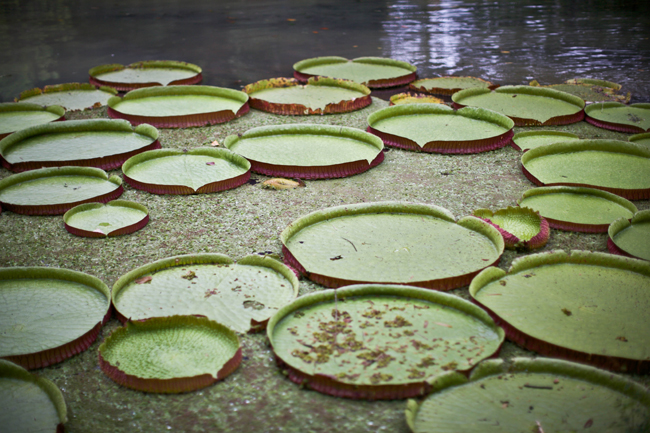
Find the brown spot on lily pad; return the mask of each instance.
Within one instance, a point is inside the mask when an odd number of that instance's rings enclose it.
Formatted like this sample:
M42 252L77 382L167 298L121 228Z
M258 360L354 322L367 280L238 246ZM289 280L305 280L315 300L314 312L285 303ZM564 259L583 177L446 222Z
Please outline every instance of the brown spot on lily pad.
M135 280L135 283L138 284L144 284L151 283L152 279L152 276L146 276Z

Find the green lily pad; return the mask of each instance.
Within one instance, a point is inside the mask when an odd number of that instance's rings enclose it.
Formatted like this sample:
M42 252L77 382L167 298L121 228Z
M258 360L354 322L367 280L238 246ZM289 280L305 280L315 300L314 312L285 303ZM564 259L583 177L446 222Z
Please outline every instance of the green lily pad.
M499 325L503 326L509 339L526 348L546 355L590 364L611 370L644 374L650 370L650 317L646 314L650 307L650 262L608 254L573 250L570 254L559 252L530 255L515 260L507 273L499 268L491 267L481 272L472 282L469 290L474 301L487 310Z
M493 111L471 107L467 107L456 111L444 105L432 104L407 104L390 106L368 115L368 131L380 137L386 145L410 150L441 153L473 153L493 150L507 145L512 139L514 122L507 117Z
M302 296L278 312L269 323L267 333L280 367L286 368L290 380L324 393L349 398L387 399L404 398L422 394L427 391L426 378L441 371L454 370L467 371L476 363L498 352L504 338L503 330L497 327L483 310L456 296L409 286L381 285L355 285L335 290L326 290Z
M516 126L536 126L559 125L574 123L580 121L584 118L584 108L585 104L583 100L567 93L555 90L528 86L503 86L493 91L481 88L462 90L452 95L455 108L467 106L474 106L489 109L503 114L509 117L514 121Z
M117 236L132 233L144 227L149 222L149 214L147 208L135 202L123 200L114 200L106 204L94 203L89 203L77 206L66 212L63 217L66 230L71 233L79 236L96 237Z
M477 88L493 89L497 87L492 83L483 79L469 76L446 76L442 77L428 78L414 81L409 84L409 88L415 91L431 94L446 95L452 95L461 90Z
M629 199L637 200L650 198L650 150L628 142L613 140L582 140L571 142L561 142L530 150L524 153L521 158L523 172L529 180L539 186L550 186L559 185L592 187L613 193Z
M500 233L504 237L505 247L513 249L534 249L543 247L548 241L550 234L549 224L538 212L526 207L509 207L505 209L500 209L494 212L488 209L478 209L473 212L474 216L482 219L495 226Z
M416 204L401 202L380 202L333 207L308 214L291 223L281 234L285 261L314 281L328 287L336 287L357 283L388 283L405 284L442 290L448 290L465 285L482 269L499 261L504 248L503 239L495 228L475 217L465 217L456 222L452 214L445 209L432 205Z
M547 219L551 227L562 230L597 233L602 233L607 231L610 223L621 217L630 218L637 210L636 206L631 202L617 195L593 188L556 186L536 188L525 191L518 202L520 206L528 207L538 212Z
M276 260L253 255L245 257L236 263L226 256L218 254L203 254L171 257L157 261L131 271L120 278L113 287L113 303L121 320L138 320L154 317L177 315L202 315L225 325L238 332L245 332L263 329L270 316L297 296L298 280L291 270Z
M149 125L140 125L134 128L125 120L91 119L93 120L76 120L46 124L24 129L0 141L0 160L5 167L13 171L22 171L44 167L55 167L71 165L93 166L106 170L118 168L130 157L143 151L161 148L158 139L158 131Z
M0 139L5 137L14 132L23 129L33 126L60 120L64 120L65 112L65 108L58 106L53 106L45 107L35 104L21 102L19 103L0 103Z
M541 147L558 142L566 142L579 140L579 138L576 134L558 131L547 130L545 131L526 131L515 134L511 143L512 147L518 150L523 151L536 148Z
M107 113L109 117L129 120L133 124L147 123L159 128L182 128L211 125L230 121L249 112L248 97L244 92L230 89L211 86L187 86L175 85L167 87L153 87L134 90L121 97L116 96L109 99Z
M13 268L0 268L0 357L9 360L29 369L39 368L60 362L87 349L96 338L104 321L109 319L110 292L107 286L99 279L83 273L64 269L43 267L15 267Z
M128 159L123 165L122 169L126 182L135 188L158 194L184 194L207 193L221 191L238 187L247 182L250 177L250 163L244 158L226 149L197 148L186 151L171 149L161 149L144 152Z
M650 148L650 133L642 133L640 134L636 134L629 137L628 138L629 141L635 144L643 146Z
M350 80L367 86L371 88L381 88L398 86L407 84L415 79L417 68L409 63L388 58L372 57L363 57L350 60L342 57L331 56L306 59L293 64L295 78L303 82L314 76L319 76Z
M210 385L232 373L241 362L242 355L238 337L234 332L223 325L203 317L187 316L173 316L152 318L141 322L128 322L125 327L116 329L102 344L99 349L99 364L104 373L119 384L134 389L147 392L174 393L193 391Z
M84 109L96 108L107 105L109 99L117 94L117 91L111 87L103 86L99 87L86 83L69 83L63 84L46 86L42 89L38 88L32 89L21 93L19 99L20 101L32 103L45 106L56 105L64 107L67 111L86 110Z
M0 359L0 405L2 409L0 413L0 424L4 433L64 432L64 425L67 421L67 410L63 395L57 386L49 380L32 374L16 364Z
M98 168L84 167L58 167L39 169L13 175L0 180L0 203L4 209L23 214L34 215L54 215L63 214L71 208L80 204L91 202L100 202L104 203L119 197L123 193L122 181L118 176L114 175L109 178L106 172Z
M628 105L616 102L606 102L589 105L585 110L586 121L596 126L617 131L629 133L642 133L650 131L650 103L640 103Z
M224 143L225 147L249 160L253 171L270 176L280 176L305 179L343 177L363 172L383 162L383 143L378 137L353 128L326 125L306 124L296 124L253 128L242 135L230 135Z
M635 213L631 220L624 218L619 218L610 225L608 231L609 236L608 241L608 248L611 252L645 260L650 260L650 210L646 210Z
M202 81L202 70L199 66L189 63L174 61L154 61L137 62L126 66L119 64L110 64L94 67L89 70L90 84L109 86L119 91L128 91L144 87L176 85L188 85L197 84Z
M425 103L440 104L444 104L444 100L428 95L423 95L421 94L413 95L409 93L399 93L390 97L390 105L410 104L417 103Z
M560 84L554 84L542 86L535 80L530 83L531 86L549 88L571 94L580 98L589 103L608 101L612 101L625 103L629 102L631 95L629 92L625 95L617 93L621 88L621 85L609 81L585 78L575 78Z
M500 360L490 360L480 363L468 378L456 372L447 372L430 379L434 392L421 402L409 399L406 411L406 420L413 433L457 433L461 428L464 433L541 432L642 432L650 430L650 399L644 387L626 378L583 365L560 360L516 358L510 363Z
M310 78L306 85L301 85L297 79L276 78L256 82L248 85L242 90L250 96L250 105L254 108L271 113L289 115L306 115L339 113L357 110L365 107L371 104L370 90L366 86L347 80L327 78Z

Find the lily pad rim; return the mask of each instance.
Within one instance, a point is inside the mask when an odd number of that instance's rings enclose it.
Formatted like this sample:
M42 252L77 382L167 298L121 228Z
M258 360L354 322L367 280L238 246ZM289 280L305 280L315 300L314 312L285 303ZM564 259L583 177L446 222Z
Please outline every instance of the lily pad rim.
M26 102L6 102L4 103L0 103L0 113L6 112L27 111L46 111L62 117L64 116L66 112L65 108L59 105L55 105L45 106L37 104Z
M532 159L556 154L560 154L572 152L591 151L596 151L616 153L620 153L647 158L650 158L650 148L626 141L603 139L583 139L578 141L567 141L554 143L544 146L528 150L521 157L521 164L523 166Z
M590 195L613 202L624 208L628 209L633 214L639 211L634 203L625 198L610 192L595 188L588 187L560 186L548 186L532 188L523 192L521 198L517 200L517 204L520 205L527 198L539 195L554 194L567 194Z
M628 219L624 217L620 217L611 223L608 228L608 235L610 240L620 249L627 253L624 249L617 245L615 241L615 237L618 233L627 228L637 223L643 223L650 222L650 209L635 212L631 219Z
M522 150L530 150L521 146L515 142L519 139L528 137L541 136L551 136L564 137L574 139L570 141L580 140L580 137L576 134L564 131L548 130L533 130L529 131L525 131L516 133L511 140Z
M3 179L0 179L0 192L4 189L20 183L47 177L68 176L77 176L97 178L105 180L114 184L118 187L122 185L122 179L117 175L112 175L109 177L106 171L98 168L90 167L65 166L63 167L54 167L32 170L20 173L13 174Z

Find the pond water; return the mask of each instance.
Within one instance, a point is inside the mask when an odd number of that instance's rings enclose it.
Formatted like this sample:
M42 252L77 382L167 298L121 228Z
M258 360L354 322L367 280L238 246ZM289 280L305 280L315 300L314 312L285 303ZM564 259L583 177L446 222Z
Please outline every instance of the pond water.
M645 1L559 0L538 2L523 0L495 1L456 0L420 1L409 0L383 1L251 0L243 1L157 0L115 0L103 2L30 0L0 0L0 101L10 101L25 90L50 84L87 81L89 68L108 63L126 64L142 60L181 60L200 65L204 71L204 84L235 88L261 79L292 75L292 64L304 58L331 55L347 57L378 56L408 61L416 65L421 78L452 74L478 76L500 84L526 84L534 78L542 84L558 83L577 76L611 80L623 84L624 90L632 92L634 102L650 101L650 7Z

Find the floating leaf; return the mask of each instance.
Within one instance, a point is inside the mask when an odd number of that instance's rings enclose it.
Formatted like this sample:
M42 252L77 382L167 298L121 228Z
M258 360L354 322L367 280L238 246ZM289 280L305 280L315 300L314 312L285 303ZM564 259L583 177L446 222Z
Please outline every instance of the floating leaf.
M417 80L409 84L409 88L415 91L431 94L445 95L449 96L461 90L476 88L495 89L497 86L490 82L479 78L467 76L445 76L443 77L429 78Z
M633 143L638 145L643 146L650 148L650 133L642 133L640 134L636 134L628 137L628 140Z
M36 104L22 102L18 103L0 103L0 139L5 137L14 132L30 127L65 119L65 108L58 106L54 106L46 107Z
M543 247L548 241L550 234L549 223L536 211L526 207L509 207L505 209L500 209L493 213L488 209L479 209L474 211L474 215L494 225L499 231L503 237L507 248L517 248L534 249Z
M573 79L568 80L561 84L554 84L542 86L535 80L530 83L531 86L549 88L571 94L580 98L589 103L608 101L612 101L628 103L631 97L630 92L625 95L616 93L621 89L621 85L609 81L584 78Z
M593 104L585 108L586 121L596 126L617 131L629 133L642 133L650 131L650 103L640 103L628 105L616 102L606 102L602 103Z
M80 236L95 237L118 236L132 233L144 227L149 222L149 217L148 210L143 206L135 202L123 200L114 200L105 205L97 203L90 203L77 206L66 212L63 217L66 229L71 233Z
M400 93L394 95L390 97L390 105L410 104L415 103L423 103L444 104L444 101L438 98L428 95L416 94L418 95L413 95L409 93Z
M608 229L609 236L607 245L610 252L628 256L645 260L650 260L650 210L644 210L634 214L631 221L627 218L623 217L618 219L611 224Z
M109 86L123 92L144 87L157 86L199 84L202 80L202 70L199 66L184 62L151 60L133 63L126 66L119 64L110 64L98 66L89 70L90 84Z
M511 146L517 150L522 151L544 146L558 142L566 142L579 140L579 137L575 134L558 131L547 130L545 131L526 131L515 134L511 143Z
M86 83L69 83L65 84L53 85L45 86L43 89L37 88L22 92L19 98L20 101L38 104L44 106L58 105L63 107L69 111L83 110L93 108L98 108L106 105L109 99L117 94L116 90L110 87L105 86L99 87Z

